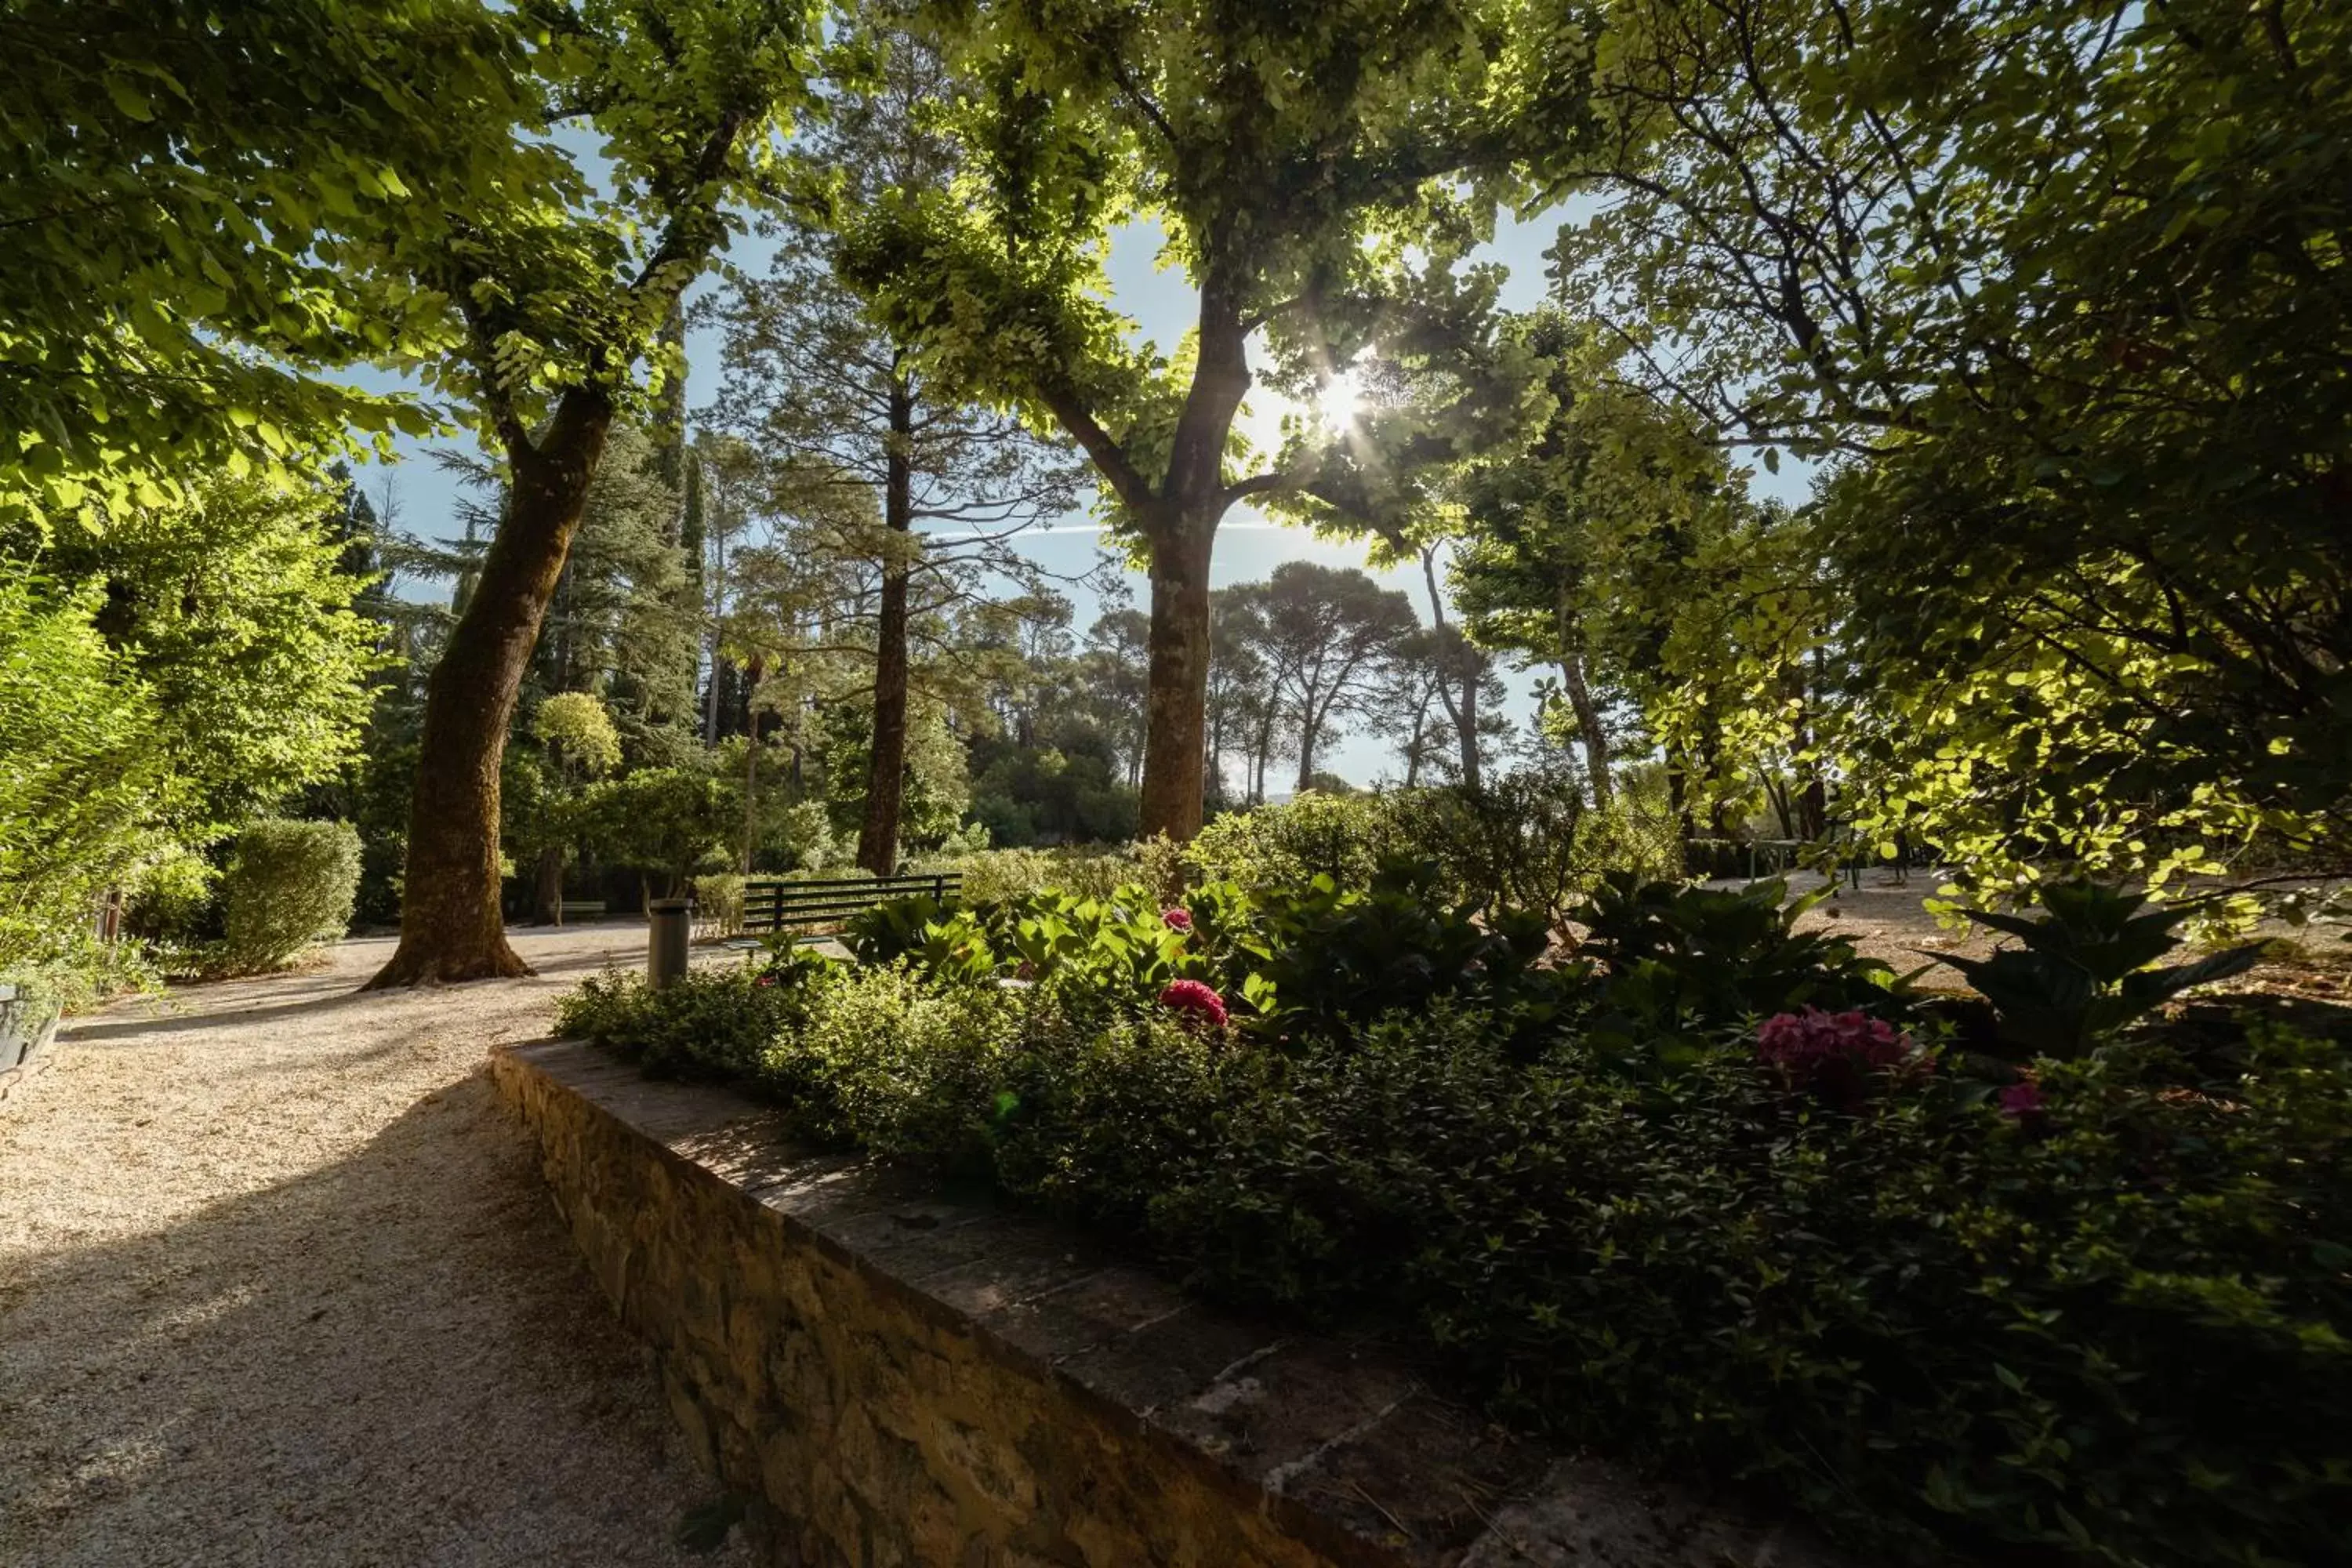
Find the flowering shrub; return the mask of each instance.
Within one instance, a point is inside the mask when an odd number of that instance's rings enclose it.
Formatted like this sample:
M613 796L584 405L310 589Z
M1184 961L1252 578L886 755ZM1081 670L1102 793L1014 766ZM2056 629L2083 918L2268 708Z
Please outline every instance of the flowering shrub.
M1832 1015L1809 1005L1799 1013L1784 1013L1766 1020L1756 1032L1757 1058L1779 1071L1793 1089L1812 1094L1843 1110L1855 1110L1868 1098L1874 1078L1878 1074L1927 1063L1908 1034L1897 1032L1890 1024L1855 1010Z
M1190 1021L1213 1027L1223 1027L1228 1020L1228 1012L1223 1000L1213 989L1202 982L1184 979L1172 982L1163 989L1158 999L1160 1006L1187 1016Z

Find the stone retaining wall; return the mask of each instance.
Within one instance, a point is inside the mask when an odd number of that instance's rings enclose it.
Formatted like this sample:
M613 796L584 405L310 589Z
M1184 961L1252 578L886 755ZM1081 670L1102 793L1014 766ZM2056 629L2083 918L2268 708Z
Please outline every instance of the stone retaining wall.
M1032 1568L1571 1564L1583 1568L1832 1568L1843 1561L1786 1531L1763 1530L1605 1466L1511 1438L1426 1389L1406 1363L1372 1348L1293 1335L1196 1307L1149 1275L1106 1262L1055 1227L938 1193L856 1160L805 1154L781 1140L772 1113L725 1089L652 1081L587 1046L551 1042L498 1053L496 1080L538 1138L553 1195L602 1287L655 1353L669 1404L703 1463L745 1500L780 1563Z

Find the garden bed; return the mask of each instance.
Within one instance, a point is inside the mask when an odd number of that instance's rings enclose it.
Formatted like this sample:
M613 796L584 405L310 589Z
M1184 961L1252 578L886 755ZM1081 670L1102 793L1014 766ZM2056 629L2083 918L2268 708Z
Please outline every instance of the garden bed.
M1013 908L887 908L849 934L856 965L796 955L655 994L625 981L593 982L567 1005L566 1027L609 1043L656 1073L736 1078L806 1144L866 1152L1113 1237L1213 1300L1291 1321L1392 1335L1517 1430L1790 1500L1882 1561L1957 1552L2155 1564L2332 1560L2352 1550L2340 1411L2352 1397L2345 1130L2352 1124L2352 1073L2340 1048L2270 1019L2192 1036L2132 1023L2158 997L2243 967L2251 953L2154 969L2177 917L2084 889L2017 929L2030 945L1974 972L1994 1004L1962 1011L1911 994L1836 940L1799 931L1777 889L1711 893L1626 884L1583 910L1590 937L1571 960L1506 910L1444 910L1407 888L1248 898L1212 886L1174 910L1041 898ZM2115 980L2047 987L2064 968L2114 961Z

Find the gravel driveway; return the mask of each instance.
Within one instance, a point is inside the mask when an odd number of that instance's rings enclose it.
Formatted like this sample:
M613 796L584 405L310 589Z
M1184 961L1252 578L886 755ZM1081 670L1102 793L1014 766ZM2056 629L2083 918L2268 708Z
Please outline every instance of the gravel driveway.
M517 937L541 977L413 993L354 994L390 950L384 940L344 942L320 971L187 990L116 1008L68 1027L51 1065L0 1102L0 1563L31 1568L145 1565L734 1565L751 1560L740 1540L699 1556L672 1544L680 1519L712 1497L674 1443L656 1383L593 1285L554 1215L522 1135L494 1101L484 1066L489 1045L542 1036L561 990L609 960L642 963L644 927L617 922Z

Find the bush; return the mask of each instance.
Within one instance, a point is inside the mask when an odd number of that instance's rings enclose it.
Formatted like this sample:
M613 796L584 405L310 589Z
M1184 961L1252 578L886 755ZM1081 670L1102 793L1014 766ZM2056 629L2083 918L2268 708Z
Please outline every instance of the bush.
M1420 853L1402 806L1412 792L1348 795L1306 792L1286 802L1224 815L1207 824L1184 849L1187 868L1202 881L1233 881L1252 893L1306 886L1324 875L1343 889L1367 887L1384 862Z
M82 968L90 955L86 935L96 901L168 844L161 824L172 787L170 761L152 735L160 721L154 697L93 625L105 599L95 585L68 593L26 574L22 562L10 562L0 574L0 980L28 980L38 970L62 987L81 985L65 972Z
M361 847L357 832L344 823L270 819L252 823L238 836L221 881L225 933L215 962L224 972L248 973L279 967L313 942L340 937L349 926L360 877Z
M2344 1271L2352 1073L2339 1054L2274 1036L2233 1076L2189 1097L2128 1059L2045 1074L2042 1125L2029 1128L1931 1080L1853 1117L1828 1111L1740 1052L1715 1052L1682 1075L1635 1086L1575 1047L1517 1073L1477 1014L1441 1008L1287 1065L1229 1102L1211 1148L1157 1174L1150 1234L1221 1294L1341 1315L1375 1308L1416 1325L1519 1421L1635 1457L1767 1484L1903 1561L1936 1538L1969 1550L2069 1546L2117 1563L2337 1562L2352 1546L2352 1448L2335 1413L2352 1391Z
M744 913L744 889L747 879L735 873L708 873L696 876L692 889L698 923L709 925L719 936L734 936L742 931Z
M1785 882L1772 879L1733 890L1697 888L1612 873L1574 913L1588 932L1579 951L1607 968L1605 1027L1621 1036L1673 1039L1691 1030L1717 1029L1806 1006L1897 1012L1907 998L1889 965L1858 955L1851 942L1830 932L1799 931L1800 917L1830 895L1826 889L1792 900Z
M747 966L691 973L668 987L655 991L635 973L616 971L587 979L558 1005L557 1027L559 1035L593 1039L628 1057L655 1076L704 1076L761 1080L764 1054L786 1028L805 1020L814 994L824 983L821 976L805 976L800 984L762 984L764 973Z
M979 904L1001 902L1053 889L1098 898L1138 877L1138 861L1128 852L1079 847L983 849L957 855L925 856L911 864L910 870L959 872L963 879L961 895L965 901Z
M1404 860L1425 860L1434 867L1436 887L1448 900L1481 910L1512 907L1541 913L1557 924L1605 872L1628 871L1647 879L1679 874L1679 837L1672 815L1641 791L1626 790L1603 812L1585 805L1574 775L1556 770L1520 770L1493 779L1478 791L1452 786L1343 795L1312 791L1285 804L1261 806L1215 818L1182 852L1183 868L1201 881L1233 880L1252 892L1302 888L1324 875L1343 889L1368 889L1385 868Z

